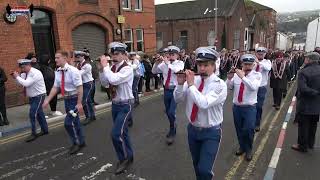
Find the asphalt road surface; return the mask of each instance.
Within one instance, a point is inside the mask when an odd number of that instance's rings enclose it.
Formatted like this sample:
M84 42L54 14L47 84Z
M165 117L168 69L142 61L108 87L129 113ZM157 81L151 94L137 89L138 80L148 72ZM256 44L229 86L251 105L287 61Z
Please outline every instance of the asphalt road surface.
M97 120L84 128L87 147L76 155L70 156L67 152L70 145L69 139L61 122L51 126L49 136L41 137L35 141L30 143L25 143L23 138L18 137L4 143L0 144L0 179L25 179L40 180L49 179L53 180L72 179L78 180L79 179L123 179L172 180L191 180L195 179L191 157L188 148L186 127L188 122L184 113L184 105L178 105L177 114L178 129L175 143L171 146L167 146L164 139L168 129L168 121L165 115L162 94L145 99L134 111L134 124L130 131L130 135L134 150L134 163L127 172L118 176L113 175L114 169L117 162L110 135L112 124L111 113L107 108L105 113L101 113L97 116ZM262 130L256 134L254 149L256 152L253 159L250 163L246 162L242 157L236 157L234 154L238 147L234 126L232 112L232 95L230 91L225 105L222 142L220 148L219 153L214 166L215 179L263 179L275 146L282 119L288 105L288 101L292 96L289 95L286 102L283 106L283 111L277 113L272 107L271 89L269 90L264 108L264 119L262 123Z

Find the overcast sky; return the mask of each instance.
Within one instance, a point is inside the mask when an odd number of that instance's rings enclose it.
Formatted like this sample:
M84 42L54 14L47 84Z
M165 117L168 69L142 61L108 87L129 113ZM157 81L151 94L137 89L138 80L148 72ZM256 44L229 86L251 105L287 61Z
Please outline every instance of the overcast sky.
M274 9L278 12L292 12L296 11L313 10L319 9L320 11L320 5L319 0L252 0L259 3L270 7ZM155 0L155 4L159 4L176 2L183 1L188 1L186 0Z

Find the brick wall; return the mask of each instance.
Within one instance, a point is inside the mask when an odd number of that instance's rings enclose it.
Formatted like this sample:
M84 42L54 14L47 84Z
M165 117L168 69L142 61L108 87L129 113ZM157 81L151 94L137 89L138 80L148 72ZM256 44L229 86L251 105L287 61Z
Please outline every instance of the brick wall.
M52 13L53 28L55 40L56 49L63 49L69 51L73 50L72 35L72 30L81 24L86 23L94 23L106 31L106 38L105 42L115 41L120 41L122 37L114 32L121 26L117 23L117 16L119 13L119 0L99 0L98 3L81 3L77 0L23 0L4 0L0 2L0 12L1 16L0 21L0 41L2 42L0 45L0 66L3 67L8 76L11 71L17 69L16 62L17 59L25 57L28 52L34 51L34 45L30 21L24 17L19 16L15 24L7 24L2 17L4 13L6 5L9 4L13 7L17 5L25 5L29 6L32 2L36 8L46 10ZM126 22L123 27L129 26L135 29L140 28L144 28L144 45L146 53L151 53L155 52L155 13L154 0L143 0L143 12L127 11L122 12L126 18ZM22 88L18 87L10 76L9 80L6 84L7 94L6 98L8 106L22 104L25 102L21 92L22 92ZM134 7L135 0L132 0L132 6Z

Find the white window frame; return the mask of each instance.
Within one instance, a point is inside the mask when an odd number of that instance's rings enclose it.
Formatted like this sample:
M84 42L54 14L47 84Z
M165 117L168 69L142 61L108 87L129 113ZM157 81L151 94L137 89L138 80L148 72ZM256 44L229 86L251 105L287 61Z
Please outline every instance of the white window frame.
M121 0L122 2L122 9L127 10L131 10L131 0ZM128 7L124 7L124 1L128 1Z
M136 41L137 47L137 51L138 49L138 42L142 42L142 51L139 52L143 52L145 47L144 46L144 30L142 29L136 29L136 37L138 38L138 31L141 31L142 35L141 33L141 38L143 39L139 40L137 39Z
M181 48L186 50L188 47L188 38L189 34L188 30L183 30L181 31L180 30L180 35L179 40L181 43ZM183 45L182 39L185 40L185 44L186 43L184 48ZM183 33L182 32L186 32L186 36L181 34Z
M135 8L134 6L136 12L137 11L142 11L143 9L142 4L143 6L142 0L135 0ZM137 9L136 8L137 1L139 3L139 7L141 8Z
M234 31L233 34L233 49L240 49L240 41L241 37L240 33L241 33L239 29L238 29ZM236 42L239 47L234 46L236 45ZM238 36L239 37L236 37L236 33Z
M163 32L157 32L156 35L156 40L157 50L160 50L163 46ZM160 43L161 41L161 45ZM161 36L158 36L159 35Z
M124 29L124 35L126 36L126 34L128 33L125 33L125 31L130 31L130 35L131 37L129 42L127 39L127 37L126 37L125 38L126 41L123 42L126 44L130 43L131 45L131 46L130 50L133 51L134 51L133 37L133 33L132 29Z

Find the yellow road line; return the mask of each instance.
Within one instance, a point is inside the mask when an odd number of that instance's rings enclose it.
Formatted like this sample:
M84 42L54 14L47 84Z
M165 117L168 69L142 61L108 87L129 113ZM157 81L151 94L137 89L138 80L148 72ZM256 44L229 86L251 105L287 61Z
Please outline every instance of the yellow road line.
M31 133L28 131L26 131L11 137L6 138L2 140L0 140L0 145L3 145L14 141L19 140L28 136ZM55 129L64 125L64 121L60 122L59 120L59 122L52 124L47 127L50 129ZM161 93L156 93L156 94L148 96L144 96L143 100L142 98L141 101L142 102L143 102L157 96L161 95ZM108 108L100 110L96 112L96 115L99 115L110 111L111 109L111 107L108 107ZM82 116L81 120L84 119Z
M228 172L225 177L225 180L231 180L236 173L238 169L242 163L244 159L241 155L234 163L230 170ZM261 130L264 129L265 124L266 126L267 121L273 112L274 111L269 111L269 112L264 121L263 122ZM275 116L275 117L279 117L278 116L282 109L285 103L284 103L280 106L280 109ZM294 84L292 84L290 88L287 92L287 94L293 90ZM288 97L287 95L283 101L283 102L287 102L285 101L289 98ZM258 148L262 146L259 146L263 143L261 139ZM257 137L257 136L254 137L254 143ZM254 155L255 157L257 152L256 151ZM270 128L269 128L267 132L268 133ZM261 135L259 132L259 136ZM264 149L262 147L262 149L261 151ZM249 164L247 168L248 168L250 164ZM251 171L252 173L252 169L251 167ZM263 141L265 138L264 136ZM261 152L260 152L259 157L261 153ZM272 120L273 121L275 118ZM258 149L256 150L258 151ZM251 161L253 161L252 159ZM248 170L250 170L249 168ZM263 146L264 148L264 145Z
M256 151L253 156L252 160L251 160L241 178L242 179L249 179L250 174L253 172L253 168L254 168L256 163L258 159L262 153L264 149L266 143L270 136L271 132L273 129L275 123L279 116L280 112L281 111L278 111L272 120L268 129L260 143Z
M225 180L231 180L233 176L234 176L244 159L243 156L239 156L232 166L228 172L225 177ZM265 118L263 119L263 123L262 123L260 132L264 129L268 121L267 121L273 113L273 111L269 111L269 112ZM256 140L257 136L254 137L254 143ZM260 136L260 133L259 134Z

